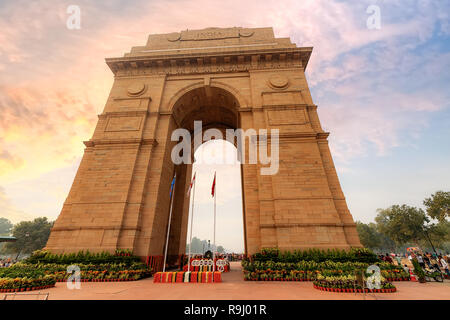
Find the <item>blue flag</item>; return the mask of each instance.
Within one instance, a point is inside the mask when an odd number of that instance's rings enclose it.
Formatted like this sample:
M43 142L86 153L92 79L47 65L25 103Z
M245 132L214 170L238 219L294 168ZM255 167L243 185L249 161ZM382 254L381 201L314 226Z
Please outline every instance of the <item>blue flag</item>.
M176 173L172 181L170 189L170 198L172 195L172 193L174 186L176 178Z

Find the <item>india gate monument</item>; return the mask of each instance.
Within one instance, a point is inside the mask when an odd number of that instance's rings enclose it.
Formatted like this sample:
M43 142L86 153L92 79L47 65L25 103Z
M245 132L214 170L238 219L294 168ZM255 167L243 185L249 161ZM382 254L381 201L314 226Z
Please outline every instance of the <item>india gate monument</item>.
M265 164L242 162L241 172L245 250L248 255L259 252L261 248L274 247L284 250L315 248L340 248L361 247L355 224L347 206L338 178L328 144L328 132L324 132L308 87L305 72L313 47L298 47L287 38L276 38L272 28L243 28L233 27L183 31L174 33L149 35L146 45L134 47L122 57L105 59L114 76L114 83L91 139L85 142L84 154L68 196L50 234L46 249L57 253L87 250L94 252L129 249L144 259L158 260L164 254L169 218L171 178L176 174L168 250L169 260L185 253L190 199L186 196L192 176L192 164L174 164L171 158L171 151L178 142L171 139L172 132L180 127L194 132L194 121L202 121L203 129L215 128L224 132L228 129L279 130L279 168L275 175L263 175L260 170Z

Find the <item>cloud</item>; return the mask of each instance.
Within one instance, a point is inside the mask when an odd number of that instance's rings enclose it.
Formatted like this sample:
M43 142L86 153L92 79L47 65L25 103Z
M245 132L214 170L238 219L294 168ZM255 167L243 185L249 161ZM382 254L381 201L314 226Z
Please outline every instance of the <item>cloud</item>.
M31 215L19 209L13 204L11 200L7 195L4 188L0 186L0 217L5 218L9 220L13 223L17 223L18 222L28 220L26 221L32 220L35 218Z
M57 91L38 91L31 87L10 87L0 86L0 111L3 115L0 119L0 134L2 138L0 148L4 156L0 158L0 182L10 182L38 176L46 172L68 165L81 155L83 148L82 141L89 139L96 121L94 108L84 97L69 93Z
M134 1L132 5L124 5L123 1L111 1L107 3L76 1L81 10L81 30L67 30L66 25L68 1L40 1L30 4L26 1L8 1L3 4L0 22L1 35L0 64L0 108L5 114L0 121L3 138L0 142L0 149L7 150L16 162L3 160L1 167L10 179L18 179L24 174L38 175L48 172L53 166L61 167L82 154L81 141L88 139L95 125L97 115L105 103L113 78L104 61L104 57L119 56L134 46L144 44L149 33L159 33L216 26L222 27L237 26L253 27L273 26L277 37L289 37L300 46L315 46L308 69L308 79L316 100L327 112L331 109L329 101L323 99L324 93L336 95L341 106L358 106L371 96L352 95L348 90L354 88L361 92L379 94L373 84L382 83L396 71L408 74L419 62L417 56L407 53L429 40L437 23L441 34L448 34L445 12L448 6L417 1L381 3L382 30L368 30L365 25L368 15L365 10L371 1L352 3L340 1L251 1L244 3L236 0L221 2L201 0L193 1ZM396 144L383 139L389 139L386 129L378 126L388 117L379 111L377 124L361 115L357 121L365 121L360 127L369 127L370 141L376 141L380 148L388 148ZM352 155L363 154L364 139L358 134L351 149L359 150ZM377 72L378 82L359 85L372 72ZM324 123L335 132L341 131L334 121ZM437 105L431 102L420 105L428 111ZM401 92L391 96L393 102L407 95ZM395 139L399 129L388 132ZM379 136L377 130L385 131L387 135ZM403 15L396 14L407 7ZM358 111L345 108L353 114ZM34 164L30 171L31 160Z

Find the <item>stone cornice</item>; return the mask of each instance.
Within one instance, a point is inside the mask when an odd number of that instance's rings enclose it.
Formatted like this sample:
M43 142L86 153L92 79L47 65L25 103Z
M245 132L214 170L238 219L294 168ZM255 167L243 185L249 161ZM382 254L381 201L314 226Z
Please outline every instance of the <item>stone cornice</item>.
M305 70L312 52L312 47L303 47L299 48L281 48L239 51L208 53L182 53L178 52L158 55L146 56L133 56L105 59L107 64L117 77L126 76L151 75L174 75L215 73L238 72L254 70L276 69L289 68L301 68Z
M282 140L289 140L294 142L297 141L301 142L302 140L309 139L318 140L327 138L329 134L328 132L318 132L320 133L314 132L294 132L290 133L280 133L279 135L279 139ZM268 142L269 141L271 140L271 135L267 135Z
M139 116L146 115L149 113L148 110L128 110L126 111L109 111L98 115L98 118L101 119L105 119L110 116Z
M157 141L154 139L143 139L145 138L140 139L136 138L137 139L130 138L128 139L92 139L88 141L84 141L83 143L84 143L86 147L94 147L98 145L114 145L129 144L150 145L154 146L157 145Z

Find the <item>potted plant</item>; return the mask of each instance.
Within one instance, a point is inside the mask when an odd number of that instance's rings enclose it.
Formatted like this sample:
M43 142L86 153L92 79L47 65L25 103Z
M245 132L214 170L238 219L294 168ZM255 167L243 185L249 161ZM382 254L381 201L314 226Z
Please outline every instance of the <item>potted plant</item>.
M414 272L417 276L420 283L424 283L426 282L425 278L425 274L422 268L419 264L417 258L413 258L412 261L413 266L414 268Z

